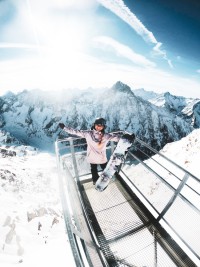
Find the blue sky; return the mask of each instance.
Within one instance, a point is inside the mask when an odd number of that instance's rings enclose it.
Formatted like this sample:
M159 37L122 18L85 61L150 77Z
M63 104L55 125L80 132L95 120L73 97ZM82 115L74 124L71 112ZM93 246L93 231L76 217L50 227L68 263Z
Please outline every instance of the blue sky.
M119 80L129 85L132 89L142 88L160 93L168 91L175 95L182 95L188 97L200 97L200 57L199 48L200 38L199 34L200 26L200 1L142 0L123 0L50 0L0 0L0 95L9 90L16 92L26 89L40 88L44 90L58 90L64 88L110 87Z

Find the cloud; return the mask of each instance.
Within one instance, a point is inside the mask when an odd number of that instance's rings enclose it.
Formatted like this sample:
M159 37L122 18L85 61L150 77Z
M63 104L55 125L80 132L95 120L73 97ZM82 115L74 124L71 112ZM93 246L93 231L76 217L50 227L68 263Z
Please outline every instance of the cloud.
M77 55L77 59L73 57L71 61L63 60L59 57L53 58L48 58L48 60L34 58L30 59L13 60L9 62L0 62L0 90L1 94L6 92L8 90L15 92L27 89L39 88L46 91L53 90L57 90L65 88L78 88L83 89L89 87L99 88L102 87L111 87L118 79L130 86L134 89L139 88L143 88L160 93L168 91L175 95L180 95L188 97L199 97L199 91L200 83L187 78L178 76L174 74L162 71L155 68L142 68L136 65L129 66L124 64L116 64L104 61L91 56Z
M145 41L155 44L157 44L157 41L152 32L149 31L142 23L130 10L124 3L122 0L114 0L116 1L108 0L98 0L99 3L114 13L118 16L133 28Z
M200 75L200 69L197 69L197 73L199 73Z
M125 58L140 66L149 67L155 67L156 65L155 63L149 60L143 56L134 52L134 51L127 46L120 43L113 39L109 37L103 36L99 37L96 37L94 40L95 45L102 49L112 49L117 55Z
M153 55L160 56L162 56L168 63L169 66L171 66L169 67L173 69L174 68L172 64L171 60L168 59L167 54L165 50L161 50L160 48L162 44L162 43L159 42L154 46L153 51Z
M171 61L167 58L166 51L161 50L161 47L162 43L158 42L155 37L153 33L146 28L141 21L137 18L135 14L131 12L131 10L126 6L122 0L114 0L116 1L110 0L98 0L98 2L106 8L108 9L119 17L133 28L136 32L138 34L148 43L156 44L155 45L153 49L156 55L162 56L163 59L167 61L170 67L173 67Z

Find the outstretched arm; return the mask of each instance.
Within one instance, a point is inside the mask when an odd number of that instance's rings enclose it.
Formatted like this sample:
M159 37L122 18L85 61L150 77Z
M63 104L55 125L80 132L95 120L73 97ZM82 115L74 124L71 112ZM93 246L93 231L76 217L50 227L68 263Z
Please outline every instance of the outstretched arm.
M85 134L84 131L80 130L73 129L73 128L66 126L62 123L59 123L59 127L65 131L70 134L79 136L85 138Z
M117 133L109 133L108 135L108 139L111 141L118 142L119 141L123 134L123 132L119 132Z
M110 134L109 140L111 140L117 142L122 138L124 138L133 141L135 140L135 135L133 132L132 134L125 132L119 132L117 133L110 133L109 136Z

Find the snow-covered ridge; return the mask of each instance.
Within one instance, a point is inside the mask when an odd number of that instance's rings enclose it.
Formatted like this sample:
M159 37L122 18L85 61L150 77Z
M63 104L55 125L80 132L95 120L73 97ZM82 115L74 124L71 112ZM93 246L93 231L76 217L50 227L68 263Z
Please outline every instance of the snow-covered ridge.
M107 131L116 131L123 130L136 133L137 137L159 149L169 142L178 140L192 131L193 129L191 122L165 108L158 107L148 101L136 96L129 86L117 81L111 88L98 90L90 89L83 91L79 90L71 91L65 90L59 95L54 92L44 92L40 90L26 91L16 95L10 94L0 98L0 127L24 144L37 147L45 150L54 149L53 145L55 140L60 133L58 125L60 121L74 128L83 129L90 129L96 117L104 117L107 121Z
M155 94L157 95L152 94L152 92L145 91L144 89L139 89L141 90L134 90L134 93L149 101L151 103L159 107L163 107L164 108L171 113L173 113L178 116L183 118L187 121L195 128L200 128L200 99L196 98L196 99L191 98L187 98L180 96L175 96L171 94L168 92L161 94Z
M148 91L143 88L139 88L141 89L137 89L133 90L133 92L135 95L140 97L146 100L148 100L156 98L159 94L152 91Z

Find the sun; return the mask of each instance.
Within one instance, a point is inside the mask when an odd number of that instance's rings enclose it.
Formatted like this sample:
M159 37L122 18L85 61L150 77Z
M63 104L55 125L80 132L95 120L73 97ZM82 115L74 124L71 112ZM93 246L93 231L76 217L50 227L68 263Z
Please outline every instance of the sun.
M42 40L41 51L41 58L44 63L42 64L45 66L43 71L45 74L44 76L49 83L57 85L60 83L65 84L73 84L75 79L77 81L77 73L81 74L80 73L80 67L84 67L87 68L86 64L87 64L84 60L84 54L87 49L88 35L89 35L88 30L89 28L86 20L84 21L76 16L69 16L55 17L54 15L54 20L47 20L40 23L42 24L37 26L40 30L39 32L40 40Z

